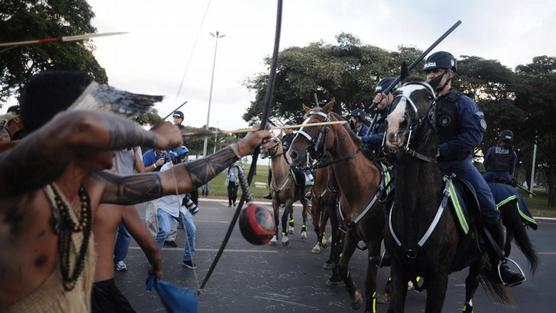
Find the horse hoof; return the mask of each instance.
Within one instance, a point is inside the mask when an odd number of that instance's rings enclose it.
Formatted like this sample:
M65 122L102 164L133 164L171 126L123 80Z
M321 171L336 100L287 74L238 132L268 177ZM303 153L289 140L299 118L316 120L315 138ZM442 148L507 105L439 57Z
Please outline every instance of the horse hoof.
M322 268L324 268L326 270L330 270L334 269L334 263L330 262L324 262L324 265L323 263Z
M354 310L358 310L361 308L363 301L361 293L359 291L355 291L352 302L352 309Z
M312 248L311 253L316 254L320 254L321 252L322 251L319 243L318 243Z
M306 240L307 238L307 233L308 232L305 231L301 232L301 238L302 240Z
M287 236L283 236L285 237L282 237L282 244L283 246L287 246L289 242L289 238Z
M294 234L294 227L292 226L288 226L288 233L290 234Z
M377 297L377 303L382 304L386 304L390 303L390 298L389 294L385 293L383 294L379 294Z
M270 243L270 245L276 245L277 241L277 237L278 236L274 235L271 240Z
M469 303L465 303L464 307L462 312L465 313L473 313L473 306L470 304Z

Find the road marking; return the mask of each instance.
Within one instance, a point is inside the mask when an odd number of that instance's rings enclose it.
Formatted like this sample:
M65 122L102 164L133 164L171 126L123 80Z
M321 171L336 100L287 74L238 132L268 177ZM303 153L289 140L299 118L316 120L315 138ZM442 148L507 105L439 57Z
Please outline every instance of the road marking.
M229 224L230 222L231 221L226 221L210 220L195 220L195 223L216 223Z
M320 309L316 307L299 303L295 302L278 299L271 298L259 296L254 296L254 298L266 300L275 301L290 304L302 307L309 308L313 310L320 311Z
M245 249L227 249L223 250L226 252L239 253L278 253L278 251L276 250L265 250ZM204 248L196 248L195 250L199 252L218 252L219 250L220 249ZM169 248L166 247L161 249L163 250L178 251L183 251L183 248ZM141 248L136 246L130 246L129 249L134 250L141 250Z

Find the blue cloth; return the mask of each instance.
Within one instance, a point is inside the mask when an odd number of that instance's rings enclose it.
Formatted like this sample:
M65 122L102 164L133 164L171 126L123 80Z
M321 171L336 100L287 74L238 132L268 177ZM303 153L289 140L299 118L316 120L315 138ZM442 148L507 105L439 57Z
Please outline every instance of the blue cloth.
M185 243L184 248L183 261L191 261L193 256L195 256L195 249L196 227L194 223L193 218L191 214L188 210L182 210L180 213L180 217L187 233L187 239ZM162 249L165 241L171 232L171 223L172 219L178 220L163 209L157 208L157 216L159 229L156 238L157 242Z
M496 207L493 195L488 184L478 170L472 163L470 155L469 157L461 161L445 162L439 163L442 170L448 175L455 173L460 178L467 180L475 189L481 211L482 218L485 223L492 224L499 223L500 219L500 214Z
M119 261L123 261L127 255L130 242L130 236L123 223L120 223L118 229L116 241L114 249L114 264L118 263Z
M369 127L364 124L361 124L361 126L359 130L356 135L360 137L366 136L369 131Z
M170 283L164 280L159 279L150 273L146 282L146 290L151 290L154 288L158 294L161 301L169 313L198 313L198 304L197 293L195 290L181 287Z
M440 154L439 160L444 161L464 160L481 142L486 129L486 123L484 120L484 115L479 109L476 103L471 99L464 95L459 95L455 103L455 112L457 121L454 122L456 129L453 130L455 134L450 136L440 136L438 149ZM441 96L436 103L442 103Z
M536 223L532 215L529 210L527 205L515 187L503 183L489 182L488 184L493 194L496 204L498 208L502 206L504 202L513 197L517 202L518 205L517 208L523 221L528 224L532 226L536 229Z

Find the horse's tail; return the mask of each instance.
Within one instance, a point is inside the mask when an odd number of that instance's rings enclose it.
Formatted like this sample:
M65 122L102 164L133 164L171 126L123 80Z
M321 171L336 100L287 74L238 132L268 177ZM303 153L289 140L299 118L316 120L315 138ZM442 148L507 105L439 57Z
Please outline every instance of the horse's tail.
M497 273L493 270L493 266L491 266L490 262L486 262L479 276L479 282L488 293L496 300L504 304L512 304L512 299L508 293L507 289L500 281Z
M527 259L530 265L531 271L534 273L538 265L538 257L536 253L535 249L530 240L525 227L518 213L517 200L515 201L511 201L505 205L501 207L502 218L507 232L512 234L516 241L518 246L523 253Z

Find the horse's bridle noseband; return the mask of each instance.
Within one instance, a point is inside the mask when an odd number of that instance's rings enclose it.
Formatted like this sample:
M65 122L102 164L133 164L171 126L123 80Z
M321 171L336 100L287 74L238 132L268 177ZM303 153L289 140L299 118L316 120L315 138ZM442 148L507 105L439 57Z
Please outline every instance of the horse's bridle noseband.
M426 114L420 117L418 110L415 104L411 98L407 96L401 95L396 95L395 98L405 99L411 106L412 109L418 118L416 122L411 123L409 126L409 132L404 146L402 151L416 158L429 163L437 163L436 156L427 156L420 153L409 147L411 143L412 136L413 132L417 131L423 126L425 121L433 128L436 128L434 121L434 117L436 106L436 94L434 90L428 83L424 82L408 82L410 83L405 83L402 87L409 85L420 85L426 88L430 92L431 98L430 104Z
M303 127L296 132L294 139L301 135L311 143L311 148L309 151L312 158L316 160L321 159L327 155L325 143L328 130L328 125L322 125L319 129L318 134L316 138L314 138L306 132L305 132ZM307 116L317 115L323 117L324 120L321 122L329 122L330 120L327 114L323 112L319 111L311 111L307 113Z

